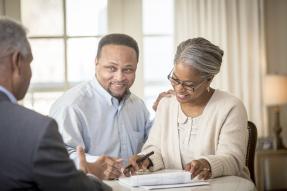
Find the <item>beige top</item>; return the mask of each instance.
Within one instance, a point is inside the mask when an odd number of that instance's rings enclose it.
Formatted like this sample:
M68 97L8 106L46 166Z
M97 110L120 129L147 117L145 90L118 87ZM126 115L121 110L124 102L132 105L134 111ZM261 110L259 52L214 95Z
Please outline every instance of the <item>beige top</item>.
M147 140L142 149L142 153L145 154L151 151L156 153L150 157L153 163L153 170L158 170L163 168L174 169L180 169L190 160L203 158L207 160L210 164L213 177L228 175L233 175L243 177L249 179L249 171L245 164L248 139L247 120L247 114L244 106L240 100L229 94L220 90L216 90L207 104L203 112L196 121L196 134L183 136L182 133L178 133L178 122L177 115L180 108L175 96L168 98L163 98L159 104L154 123Z
M198 125L200 118L200 116L196 117L187 117L182 111L180 107L179 106L177 120L177 125L179 140L179 146L182 164L184 169L184 165L194 160L194 154L196 146L195 147L195 142L198 132L199 128Z

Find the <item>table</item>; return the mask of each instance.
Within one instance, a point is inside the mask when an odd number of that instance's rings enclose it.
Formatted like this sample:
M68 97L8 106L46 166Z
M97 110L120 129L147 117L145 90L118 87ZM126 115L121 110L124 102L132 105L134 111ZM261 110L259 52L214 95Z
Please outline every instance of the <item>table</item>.
M224 176L226 177L222 177L211 179L209 180L210 184L210 185L194 187L175 188L167 189L161 189L155 191L166 191L170 190L175 191L252 191L256 190L255 186L252 181L239 177L235 176ZM112 187L114 191L142 191L145 189L139 188L134 188L128 187L119 183L117 180L113 180L109 181L103 181L107 184Z

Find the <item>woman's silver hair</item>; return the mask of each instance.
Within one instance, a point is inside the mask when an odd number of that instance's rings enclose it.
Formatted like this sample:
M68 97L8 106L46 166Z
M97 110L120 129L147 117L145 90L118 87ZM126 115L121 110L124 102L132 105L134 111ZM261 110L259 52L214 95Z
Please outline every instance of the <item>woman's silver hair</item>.
M8 55L15 51L19 51L20 52L22 56L26 57L30 52L30 46L27 37L26 29L19 23L9 18L5 17L0 17L0 58Z
M220 70L222 59L224 52L217 46L213 44L209 41L201 37L190 39L189 39L180 43L177 48L177 49L174 60L174 64L176 64L180 62L190 65L196 69L201 72L202 79L203 78L213 78Z

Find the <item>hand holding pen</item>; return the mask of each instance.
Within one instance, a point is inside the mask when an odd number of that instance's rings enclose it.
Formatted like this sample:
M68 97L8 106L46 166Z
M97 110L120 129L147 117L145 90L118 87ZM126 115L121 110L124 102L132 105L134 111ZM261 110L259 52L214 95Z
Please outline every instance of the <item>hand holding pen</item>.
M153 151L145 155L133 155L133 156L129 158L129 165L124 168L123 172L125 176L135 175L135 172L141 169L145 170L150 166L151 162L149 159L149 157L154 153Z

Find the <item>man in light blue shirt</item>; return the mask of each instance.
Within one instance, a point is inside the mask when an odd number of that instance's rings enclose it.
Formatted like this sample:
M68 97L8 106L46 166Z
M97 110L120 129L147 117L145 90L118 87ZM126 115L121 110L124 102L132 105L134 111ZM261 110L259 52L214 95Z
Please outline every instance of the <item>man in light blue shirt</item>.
M103 179L111 179L118 178L121 174L122 165L127 163L128 157L139 152L148 135L151 124L149 113L143 101L128 90L134 82L139 55L139 50L136 41L128 35L120 34L110 34L102 38L99 43L96 59L96 75L91 81L81 84L69 90L55 102L50 111L50 115L58 122L59 128L71 158L77 163L76 146L82 146L86 153L86 157L89 162L87 168L88 172L93 174ZM103 166L102 170L94 167ZM96 163L103 165L95 165Z

